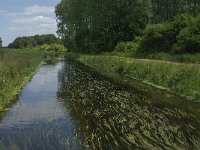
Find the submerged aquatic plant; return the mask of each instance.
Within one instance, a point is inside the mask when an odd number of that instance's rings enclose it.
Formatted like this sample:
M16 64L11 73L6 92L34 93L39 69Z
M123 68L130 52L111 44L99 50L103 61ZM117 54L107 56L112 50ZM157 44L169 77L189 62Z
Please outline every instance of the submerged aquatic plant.
M76 122L76 128L83 137L82 146L91 149L178 149L200 149L200 135L199 120L194 117L180 108L162 103L156 103L144 93L133 88L122 85L102 76L95 72L80 64L66 63L64 68L59 72L59 82L60 80L58 95L61 102L65 105L74 121Z

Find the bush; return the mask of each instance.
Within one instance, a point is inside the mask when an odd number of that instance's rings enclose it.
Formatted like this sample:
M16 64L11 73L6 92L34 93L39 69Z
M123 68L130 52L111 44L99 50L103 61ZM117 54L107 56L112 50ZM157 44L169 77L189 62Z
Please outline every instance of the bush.
M192 21L193 23L194 17L190 16L192 15L185 14L181 14L176 16L175 16L172 22L171 23L172 26L175 33L178 35L180 31L186 27L191 24Z
M167 23L148 25L145 30L143 37L142 36L140 51L144 53L165 52L169 53L173 52L178 53L193 53L200 52L200 16L199 16L195 18L189 15L183 14L179 15L177 15L171 23Z
M156 52L158 51L167 52L171 49L172 43L174 43L176 35L175 34L171 25L166 23L161 23L163 24L156 24L148 25L145 30L144 33L144 34L141 40L141 44L140 51L145 52Z
M45 44L41 46L40 49L48 53L50 52L58 54L60 53L64 53L66 51L64 46L59 44L51 44L49 45Z
M171 55L173 55L189 53L191 54L200 52L200 15L196 17L195 18L189 15L185 14L182 14L175 16L172 22L168 23L153 24L147 25L144 31L142 36L136 38L134 41L130 42L122 42L118 43L114 51L115 56L116 55L132 57L150 58L155 59L163 58L167 60L178 60L175 58L170 58ZM160 53L161 55L157 55L157 53ZM168 55L165 54L168 53Z
M137 54L138 48L139 47L138 43L134 42L122 42L118 43L115 49L115 52L122 52L129 56L135 56Z
M200 14L198 17L193 20L195 21L191 21L189 25L180 31L179 35L177 37L177 43L174 47L174 48L176 52L187 53L195 53L200 52Z

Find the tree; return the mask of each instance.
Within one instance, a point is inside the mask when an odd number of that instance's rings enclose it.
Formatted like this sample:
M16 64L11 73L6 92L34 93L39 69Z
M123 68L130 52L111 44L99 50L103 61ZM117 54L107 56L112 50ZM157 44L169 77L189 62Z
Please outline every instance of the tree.
M178 36L177 37L177 43L175 48L176 48L175 50L180 53L195 53L200 52L200 15L191 21L191 19L188 19L187 25L180 31Z
M57 31L61 38L65 41L65 45L70 49L74 51L77 50L83 52L92 52L112 51L117 43L121 41L128 41L132 39L136 36L141 34L142 30L147 22L150 14L148 7L150 0L145 1L143 0L118 0L114 2L114 4L112 0L100 0L102 1L94 0L62 0L56 7L56 14L58 22L58 31Z
M13 41L15 42L10 43L8 47L11 48L17 48L21 49L26 48L30 48L43 45L44 44L52 44L57 43L55 44L60 44L62 43L61 40L54 35L53 34L50 34L46 35L39 35L31 36L25 37L27 36L22 37L18 37Z
M152 11L153 13L152 22L157 23L171 21L173 18L173 16L177 16L175 15L184 13L196 16L200 10L200 1L198 0L151 0L152 2Z
M2 40L0 36L0 48L2 48Z

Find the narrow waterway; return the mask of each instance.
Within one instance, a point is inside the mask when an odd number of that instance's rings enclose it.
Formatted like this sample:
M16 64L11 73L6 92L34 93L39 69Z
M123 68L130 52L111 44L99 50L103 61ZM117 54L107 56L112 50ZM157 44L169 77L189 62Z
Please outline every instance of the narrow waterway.
M155 150L166 149L186 149L190 150L200 149L200 118L187 110L184 106L168 104L160 102L168 99L176 101L176 97L151 95L147 94L143 90L119 83L111 79L105 77L73 60L67 60L59 62L53 65L46 65L42 66L23 90L19 96L17 102L2 118L0 122L0 149L13 150L51 150L68 149L72 150L85 149L151 149Z

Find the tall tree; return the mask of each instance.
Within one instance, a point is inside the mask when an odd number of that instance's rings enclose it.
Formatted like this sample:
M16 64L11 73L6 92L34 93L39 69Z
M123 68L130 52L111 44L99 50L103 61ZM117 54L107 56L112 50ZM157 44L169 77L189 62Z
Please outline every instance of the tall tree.
M151 0L153 8L152 6L153 15L152 22L158 23L159 22L164 22L171 21L175 15L176 16L177 14L181 14L183 13L187 14L196 15L200 12L200 0Z
M78 50L85 52L90 52L111 51L119 41L127 41L132 39L136 36L139 35L147 22L149 17L149 10L147 6L149 4L149 0L117 0L114 2L111 0L62 0L56 7L56 14L58 22L58 33L65 41L65 43L69 49Z
M116 1L110 0L62 0L56 7L56 13L58 25L58 29L57 32L64 41L69 50L77 50L83 52L91 52L112 51L117 43L121 41L128 41L141 34L143 29L147 23L154 23L167 22L173 20L174 16L178 14L185 13L196 15L200 10L200 0L114 0Z

